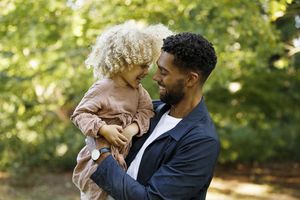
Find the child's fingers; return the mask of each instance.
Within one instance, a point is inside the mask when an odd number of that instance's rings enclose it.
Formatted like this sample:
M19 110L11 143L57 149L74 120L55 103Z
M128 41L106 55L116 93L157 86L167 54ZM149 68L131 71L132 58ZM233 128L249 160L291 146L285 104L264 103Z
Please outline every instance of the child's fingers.
M115 128L120 132L124 131L123 130L122 126L115 125Z
M114 139L116 140L112 140L111 143L112 144L117 147L119 147L119 143L118 139Z
M127 142L125 141L120 140L122 139L118 139L116 140L118 144L117 145L118 147L123 146L125 146Z
M122 134L119 134L118 136L120 140L124 141L125 143L129 141L128 140L127 137Z

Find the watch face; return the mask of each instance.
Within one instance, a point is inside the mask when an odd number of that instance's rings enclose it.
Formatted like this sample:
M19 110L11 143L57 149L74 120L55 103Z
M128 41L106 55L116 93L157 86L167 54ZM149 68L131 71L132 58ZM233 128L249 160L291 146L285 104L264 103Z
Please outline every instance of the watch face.
M91 154L92 159L95 161L100 157L100 153L99 150L95 149L94 149Z

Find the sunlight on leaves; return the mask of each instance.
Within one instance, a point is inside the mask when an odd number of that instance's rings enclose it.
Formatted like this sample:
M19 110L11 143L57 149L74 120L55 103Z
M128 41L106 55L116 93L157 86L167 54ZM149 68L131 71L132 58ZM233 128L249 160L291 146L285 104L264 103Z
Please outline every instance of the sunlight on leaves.
M59 144L56 148L56 155L60 156L61 157L65 155L65 154L68 150L68 146L65 144Z

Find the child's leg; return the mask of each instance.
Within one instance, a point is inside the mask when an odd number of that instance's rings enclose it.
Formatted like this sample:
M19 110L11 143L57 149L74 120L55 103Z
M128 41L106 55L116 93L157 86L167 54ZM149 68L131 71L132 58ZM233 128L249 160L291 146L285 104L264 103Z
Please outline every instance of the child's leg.
M115 200L112 196L108 195L106 199L107 200Z
M95 183L90 179L90 177L96 169L98 165L92 160L89 152L86 146L79 154L79 158L81 159L77 159L77 164L73 172L73 176L72 179L74 184L78 187L81 192L81 200L104 200L107 198L107 194Z
M116 158L117 161L122 168L126 171L127 169L127 165L125 161L124 156L121 154L119 154Z
M90 179L87 183L86 188L85 186L84 191L81 191L81 200L106 200L108 195L107 194L104 190L103 190L96 184Z
M81 192L80 193L80 200L89 200L89 199L85 193Z
M127 169L127 167L124 156L120 153L120 150L116 147L115 146L111 146L111 152L116 161L117 161L122 168L126 171Z

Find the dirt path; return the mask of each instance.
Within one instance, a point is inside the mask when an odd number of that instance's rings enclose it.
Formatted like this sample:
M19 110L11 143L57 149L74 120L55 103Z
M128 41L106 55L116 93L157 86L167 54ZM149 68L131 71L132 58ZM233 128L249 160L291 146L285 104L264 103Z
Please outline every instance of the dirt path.
M235 166L221 167L217 168L215 177L212 182L207 196L207 200L281 200L293 200L300 199L300 165L296 163L290 164L270 164L267 166L247 166L241 165Z

